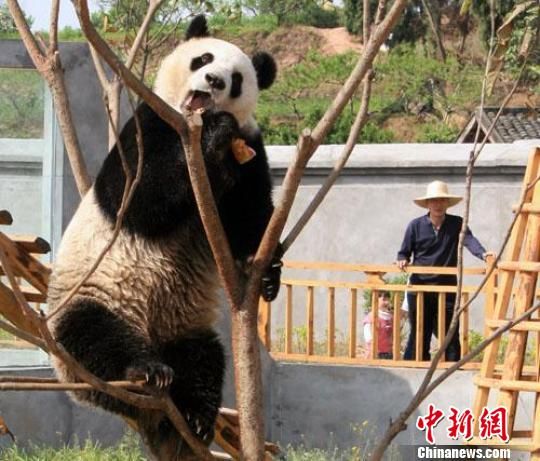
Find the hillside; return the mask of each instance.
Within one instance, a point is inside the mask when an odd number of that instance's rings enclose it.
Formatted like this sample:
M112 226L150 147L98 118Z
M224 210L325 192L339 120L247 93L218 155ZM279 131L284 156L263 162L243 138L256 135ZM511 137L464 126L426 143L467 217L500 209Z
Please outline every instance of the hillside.
M479 105L485 53L478 34L474 31L469 34L462 54L458 57L459 37L449 23L444 23L444 43L449 55L445 63L440 61L422 44L397 46L390 51L381 51L376 61L374 82L370 107L370 121L362 132L359 142L453 142L475 108ZM264 18L255 18L242 24L224 22L211 25L216 36L235 43L249 54L262 50L270 52L278 62L278 77L273 87L262 93L257 116L268 144L295 144L302 129L316 124L348 76L362 50L362 44L358 37L349 34L344 27L326 28L298 25L277 27L274 23ZM38 99L24 89L23 81L35 86L37 82L28 82L29 76L14 75L3 69L1 86L14 85L19 89L0 92L0 111L3 115L0 132L28 136L41 128L39 121L32 127L40 108ZM358 96L346 109L327 138L326 143L345 143L359 104ZM513 97L510 106L539 108L540 104L540 87L524 84ZM146 65L146 80L151 84L160 60L177 45L177 38L169 37L151 55ZM497 83L493 95L488 98L487 105L498 106L513 85L513 73L505 71ZM106 34L107 39L120 50L130 43L130 38L112 30ZM70 35L61 39L84 40L79 31L70 30ZM14 107L13 95L17 95L18 101Z
M469 34L460 60L456 59L458 42L451 27L446 29L445 45L450 54L445 64L426 54L422 47L401 46L389 53L382 51L376 65L377 70L370 109L372 120L364 130L360 142L451 142L467 122L472 112L479 104L485 53L476 33ZM363 46L357 37L350 34L343 28L324 29L306 26L290 26L268 31L255 31L228 33L224 30L217 33L223 38L234 42L249 53L263 49L273 54L278 62L279 76L273 88L262 94L258 118L265 131L268 142L278 144L294 144L301 129L315 124L346 78ZM344 142L359 102L353 102L330 135L327 143ZM524 87L518 90L510 102L511 106L540 107L540 89ZM491 105L499 105L514 83L510 74L501 77L487 103Z

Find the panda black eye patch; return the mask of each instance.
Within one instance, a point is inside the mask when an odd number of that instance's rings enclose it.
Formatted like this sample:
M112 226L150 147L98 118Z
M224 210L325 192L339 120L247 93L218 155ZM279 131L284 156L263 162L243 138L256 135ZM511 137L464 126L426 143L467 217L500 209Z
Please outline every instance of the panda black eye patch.
M214 60L214 58L213 54L209 53L205 53L200 56L193 58L190 65L190 69L191 71L195 71L210 63Z
M241 73L235 71L232 75L232 81L230 93L230 97L232 98L236 98L240 96L241 94L242 85L243 81L243 77Z

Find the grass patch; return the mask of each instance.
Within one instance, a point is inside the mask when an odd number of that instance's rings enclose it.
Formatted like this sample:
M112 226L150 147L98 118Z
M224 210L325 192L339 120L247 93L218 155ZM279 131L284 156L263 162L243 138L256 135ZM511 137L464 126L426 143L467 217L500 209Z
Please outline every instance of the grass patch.
M146 461L147 459L141 448L138 436L133 432L128 432L116 446L108 448L102 447L97 442L87 441L83 444L75 443L71 446L58 449L41 446L31 446L26 449L14 446L0 451L0 460L5 461ZM352 429L358 440L357 445L349 449L341 449L337 447L331 433L326 448L314 448L301 444L294 446L290 445L283 449L281 460L288 461L359 461L366 458L373 447L373 442L375 438L375 428L367 422L360 424L353 425ZM398 460L395 454L397 449L392 445L388 451L387 459Z
M3 461L146 461L147 457L143 453L139 445L138 437L133 433L128 433L122 439L119 444L113 447L107 448L101 447L97 442L87 441L81 445L76 442L73 446L56 449L48 447L32 446L26 449L16 447L10 447L0 452L0 459Z

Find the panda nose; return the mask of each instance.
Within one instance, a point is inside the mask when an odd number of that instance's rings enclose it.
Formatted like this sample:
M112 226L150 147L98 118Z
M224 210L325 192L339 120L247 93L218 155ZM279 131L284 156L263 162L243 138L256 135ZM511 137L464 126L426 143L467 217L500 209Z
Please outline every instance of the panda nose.
M212 88L216 89L221 90L225 89L225 84L224 80L214 74L208 72L205 76L206 81L209 83Z

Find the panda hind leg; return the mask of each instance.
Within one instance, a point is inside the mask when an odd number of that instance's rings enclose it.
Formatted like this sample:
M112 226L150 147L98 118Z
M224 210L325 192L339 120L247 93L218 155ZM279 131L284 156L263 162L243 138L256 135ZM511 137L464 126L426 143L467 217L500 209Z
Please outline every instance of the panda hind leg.
M54 337L75 359L88 370L103 380L108 381L128 379L147 379L149 384L158 386L170 383L174 375L172 368L163 363L145 338L125 319L113 312L105 305L95 300L87 298L78 298L71 303L61 315L54 327ZM89 392L77 392L73 395L80 400L88 401L107 410L136 419L140 412L135 408L96 390Z
M222 391L225 369L225 355L223 347L216 333L210 329L193 333L163 345L160 354L164 362L168 364L174 370L175 376L169 390L172 399L180 411L192 432L196 436L204 443L208 445L212 442L214 435L214 428L222 398ZM143 437L157 459L162 460L189 461L197 459L187 444L177 432L168 418L162 417L160 421L150 420L143 424Z

